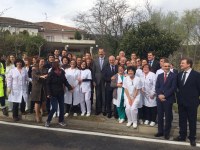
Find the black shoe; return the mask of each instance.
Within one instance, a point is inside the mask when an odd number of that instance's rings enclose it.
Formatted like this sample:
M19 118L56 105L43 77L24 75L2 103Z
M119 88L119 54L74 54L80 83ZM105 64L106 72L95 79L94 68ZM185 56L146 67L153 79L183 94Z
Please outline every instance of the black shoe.
M110 118L113 116L110 114L108 114L107 117Z
M174 141L186 141L186 138L179 136L175 138L174 137Z
M15 122L19 121L20 119L18 117L14 117L13 120Z
M108 114L105 112L103 112L103 116L106 116Z
M157 137L161 137L164 136L163 133L158 133L153 136Z
M9 116L9 114L7 108L6 107L2 109L3 115L5 116Z
M163 137L167 140L171 139L170 138L170 135L168 134Z
M196 146L196 141L194 140L190 140L190 145L194 147Z
M95 115L100 115L100 112L95 112Z

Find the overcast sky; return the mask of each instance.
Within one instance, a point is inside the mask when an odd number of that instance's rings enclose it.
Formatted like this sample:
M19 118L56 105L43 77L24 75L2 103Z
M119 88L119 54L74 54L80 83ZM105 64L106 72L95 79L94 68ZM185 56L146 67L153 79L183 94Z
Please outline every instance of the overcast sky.
M7 9L2 16L4 17L8 17L20 19L33 22L49 21L52 22L69 26L75 26L74 22L72 20L73 17L76 16L77 12L80 12L85 11L91 8L94 4L95 0L0 0L0 12L1 12L6 9ZM183 10L188 9L196 8L200 7L200 0L150 0L154 8L162 8L164 12L165 11L169 11L167 10L174 11L183 12ZM129 4L134 6L135 5L142 5L142 1L144 0L128 0Z

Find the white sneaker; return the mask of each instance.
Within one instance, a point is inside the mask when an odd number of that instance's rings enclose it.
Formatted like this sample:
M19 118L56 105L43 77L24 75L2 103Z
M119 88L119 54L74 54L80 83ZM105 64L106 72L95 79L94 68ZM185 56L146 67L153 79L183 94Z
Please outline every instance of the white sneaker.
M154 122L150 122L150 126L153 126L151 127L155 126L156 123Z
M86 113L81 113L81 116L84 116L85 114Z
M77 113L74 113L73 115L74 117L78 116Z
M63 116L68 117L69 115L69 113L65 113L65 115Z
M119 122L120 124L124 122L125 120L124 119L120 119Z
M132 122L129 122L125 125L128 127L130 127L132 124Z
M56 118L56 113L54 113L53 118Z
M149 124L149 121L147 120L145 120L144 124L147 125Z
M133 128L136 129L137 127L137 123L133 123Z
M143 120L141 118L139 121L139 124L142 124L140 125L144 124Z
M90 115L90 113L88 113L87 112L86 117L89 117Z

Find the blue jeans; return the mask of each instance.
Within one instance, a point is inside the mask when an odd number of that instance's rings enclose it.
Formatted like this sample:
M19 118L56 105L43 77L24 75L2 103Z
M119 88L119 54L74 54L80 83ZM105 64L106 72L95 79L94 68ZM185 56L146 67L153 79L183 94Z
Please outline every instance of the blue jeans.
M47 120L49 122L51 121L53 116L56 111L57 113L58 104L59 106L59 112L60 110L59 115L59 122L63 122L64 120L64 95L57 95L59 96L55 96L50 98L50 102L52 107L49 113Z

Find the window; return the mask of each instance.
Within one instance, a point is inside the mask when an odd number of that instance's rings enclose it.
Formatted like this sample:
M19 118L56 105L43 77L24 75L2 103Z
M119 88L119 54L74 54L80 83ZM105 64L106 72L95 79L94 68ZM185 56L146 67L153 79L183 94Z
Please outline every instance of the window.
M46 36L46 40L49 42L53 42L54 40L54 36Z

